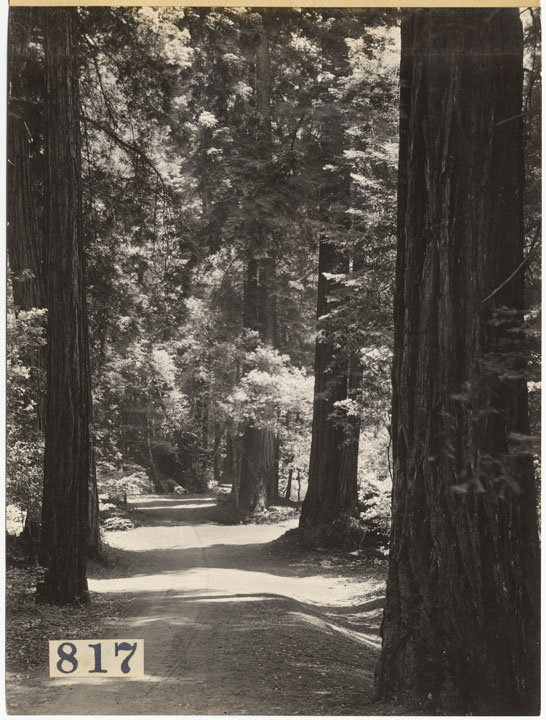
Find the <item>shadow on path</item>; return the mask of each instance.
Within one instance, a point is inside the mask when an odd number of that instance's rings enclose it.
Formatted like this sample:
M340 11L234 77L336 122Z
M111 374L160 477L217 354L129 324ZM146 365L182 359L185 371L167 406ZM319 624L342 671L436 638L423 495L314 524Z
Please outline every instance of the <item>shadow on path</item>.
M376 562L345 561L316 553L294 557L280 553L271 542L295 524L295 520L281 525L220 525L215 522L214 499L201 496L166 497L150 496L130 500L137 511L143 515L144 525L127 532L109 533L107 540L114 549L116 565L90 579L91 592L126 598L123 619L104 619L109 637L143 638L145 650L145 678L132 680L64 679L50 682L45 675L17 693L15 713L47 713L98 714L227 714L282 715L393 714L397 708L379 707L371 702L373 675L379 647L378 629L381 615L385 568Z

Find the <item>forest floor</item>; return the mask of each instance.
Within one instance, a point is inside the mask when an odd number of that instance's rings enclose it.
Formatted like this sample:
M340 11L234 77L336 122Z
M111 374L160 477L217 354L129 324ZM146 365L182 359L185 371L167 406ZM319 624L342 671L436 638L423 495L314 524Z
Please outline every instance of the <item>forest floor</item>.
M139 518L138 526L128 531L107 533L109 567L94 565L90 569L91 606L80 608L46 608L34 605L29 591L15 606L8 604L7 704L10 714L78 714L331 715L402 714L401 707L371 702L373 675L380 644L378 632L383 602L386 561L372 550L359 557L323 551L303 551L289 538L280 537L297 524L297 518L283 518L274 523L227 525L219 522L218 507L213 496L135 496L129 500ZM144 639L145 677L132 679L48 678L47 639L136 638Z

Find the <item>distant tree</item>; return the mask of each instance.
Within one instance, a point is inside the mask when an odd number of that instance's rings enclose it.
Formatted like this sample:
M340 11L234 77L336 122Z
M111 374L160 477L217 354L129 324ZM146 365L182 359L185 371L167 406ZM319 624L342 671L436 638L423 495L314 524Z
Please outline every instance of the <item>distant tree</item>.
M257 331L260 340L274 348L277 342L276 262L272 244L271 231L267 223L262 220L250 225L253 236L249 241L243 304L243 324L246 329ZM243 428L240 455L240 474L238 492L239 506L246 511L260 511L266 509L278 496L278 458L277 439L271 428L258 426L248 421ZM256 14L254 45L255 82L257 122L255 141L263 168L271 164L273 153L271 131L271 62L267 22L268 14ZM266 209L265 219L267 215L269 184L267 177L258 190L255 201Z
M91 464L90 422L91 405L87 318L85 288L85 265L82 229L78 61L76 35L77 10L72 8L48 8L45 14L46 128L47 175L46 179L48 312L47 340L48 352L45 448L40 559L44 574L37 587L39 601L63 604L88 601L86 562L88 504Z
M370 342L364 331L385 321L377 309L385 300L383 270L376 259L382 254L374 246L389 245L387 238L392 230L378 227L377 217L389 218L381 194L388 198L393 192L384 178L384 147L390 139L392 121L373 93L374 88L387 99L392 97L392 75L380 67L377 49L383 41L391 19L375 12L323 11L316 29L321 48L322 68L318 77L317 120L315 153L320 187L318 195L318 287L314 406L308 487L300 519L300 534L308 542L346 542L357 528L354 521L359 516L358 495L358 455L361 413L366 414L366 401L361 390L363 371L361 360L362 350ZM370 117L363 120L361 102ZM364 156L368 165L358 167ZM378 298L370 304L372 293ZM373 291L368 287L373 276Z
M416 699L430 712L488 714L533 714L539 712L539 560L536 495L532 459L523 441L528 434L526 373L519 332L523 302L522 30L517 9L471 10L423 10L406 14L402 24L399 184L392 421L394 476L389 573L382 631L383 645L375 679L379 698Z
M308 487L301 514L299 530L308 541L319 532L327 531L327 526L345 514L350 517L357 513L357 469L359 426L355 416L356 425L336 415L338 404L347 401L352 374L358 374L358 357L349 358L345 348L340 348L335 336L336 319L332 317L345 292L338 279L349 272L349 259L347 250L338 246L332 239L322 239L319 245L317 319L317 337L316 342L314 404ZM336 232L348 229L345 212L349 205L350 184L348 171L342 167L337 172L329 169L322 180L320 203L320 218L327 230L325 235L336 238ZM323 166L337 167L343 151L343 122L339 113L331 107L329 120L322 126L323 138L321 144Z

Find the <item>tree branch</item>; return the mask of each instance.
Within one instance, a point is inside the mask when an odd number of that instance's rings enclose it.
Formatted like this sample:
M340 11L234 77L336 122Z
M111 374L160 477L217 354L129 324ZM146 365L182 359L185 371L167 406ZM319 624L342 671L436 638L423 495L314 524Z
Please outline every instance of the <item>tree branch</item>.
M482 305L491 299L515 277L517 273L523 269L528 264L532 257L539 248L538 238L540 230L540 228L538 228L531 246L528 253L521 263L516 268L504 281L483 300L481 302Z
M151 159L137 145L129 143L121 139L118 135L105 125L94 119L88 117L84 115L80 115L80 120L93 126L103 132L121 147L129 152L137 155L142 158L145 162L155 173L162 185L165 190L167 186L161 173Z
M89 40L85 34L82 34L82 38L91 51L91 59L94 66L103 99L109 116L113 126L117 129L118 123L111 106L110 101L105 90L97 58L97 54L98 50L94 44Z

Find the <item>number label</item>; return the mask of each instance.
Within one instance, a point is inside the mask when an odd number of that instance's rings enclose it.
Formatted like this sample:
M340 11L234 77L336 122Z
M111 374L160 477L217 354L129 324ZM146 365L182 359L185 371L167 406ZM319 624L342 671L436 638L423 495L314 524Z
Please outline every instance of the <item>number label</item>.
M127 640L65 640L49 641L49 655L50 677L54 678L87 677L93 678L102 677L142 677L144 673L144 640Z

